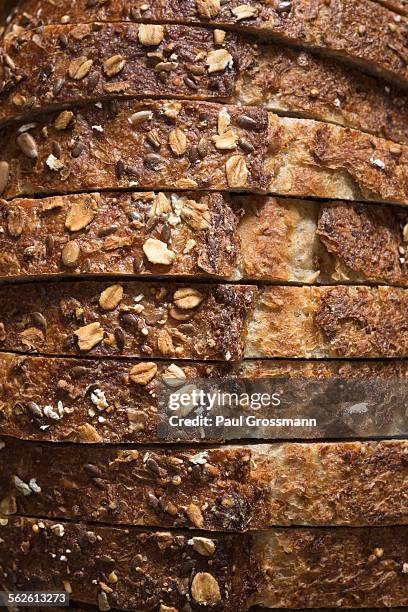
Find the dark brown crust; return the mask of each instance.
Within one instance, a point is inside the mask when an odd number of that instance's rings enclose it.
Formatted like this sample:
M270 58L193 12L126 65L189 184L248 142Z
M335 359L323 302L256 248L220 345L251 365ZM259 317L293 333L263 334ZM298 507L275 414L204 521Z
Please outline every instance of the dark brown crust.
M406 16L408 15L408 4L407 0L375 0L382 4L389 9L396 12Z
M5 43L0 61L3 65L3 91L1 95L0 121L29 117L41 110L50 110L68 105L99 99L157 96L197 99L225 99L242 104L264 106L270 110L345 125L402 143L408 143L408 106L406 96L394 87L385 86L383 82L360 73L338 62L299 51L272 45L250 45L247 39L226 31L224 44L215 44L212 30L181 26L164 26L164 40L157 46L142 46L138 40L138 24L115 24L63 25L47 26L41 30L24 32ZM209 74L206 64L208 51L225 48L233 59L232 67ZM90 72L80 80L71 79L67 71L71 61L79 56L94 60ZM114 54L126 59L125 67L116 75L107 76L102 63ZM177 61L170 73L154 70L161 56L163 61Z
M0 201L0 225L4 230L0 235L0 276L5 278L32 277L77 274L195 275L230 278L238 275L238 263L240 255L239 240L237 233L238 219L231 208L228 198L220 193L203 193L169 194L146 192L123 193L113 192L50 197L38 200L20 199L10 202ZM150 261L142 249L148 239L161 240L175 255L174 260L165 266ZM66 225L67 216L74 206L87 207L95 212L94 218L82 229L71 231ZM80 256L74 268L65 266L62 257L64 246L73 239L80 248Z
M16 513L22 515L102 522L106 523L229 531L252 531L280 525L317 525L382 526L408 523L408 504L404 492L408 461L408 441L302 444L292 443L209 449L197 454L197 448L127 450L35 444L5 439L5 446L0 453L0 514L7 516Z
M408 143L408 108L406 95L395 87L385 85L384 81L364 75L349 67L325 57L317 57L305 51L300 51L273 45L259 45L255 66L242 76L237 99L242 103L263 106L274 112L334 123L353 128L402 143Z
M240 360L242 353L247 318L250 314L256 289L248 286L206 285L131 282L122 283L123 296L112 310L105 308L100 301L102 292L116 284L103 282L87 282L67 283L63 282L3 287L0 292L0 309L4 332L3 349L59 355L77 355L81 352L98 356L130 356L148 358L172 356L179 359ZM191 303L187 296L193 293Z
M321 272L321 277L339 281L362 277L373 282L384 282L391 285L407 285L407 263L405 257L406 244L403 234L408 218L403 209L392 207L353 205L346 205L342 203L332 203L320 207L317 234L324 248L319 265ZM326 252L333 256L328 258Z
M225 107L231 118L231 127L247 146L245 151L237 142L235 150L219 150L211 139L218 134L218 116L224 107L206 102L178 102L178 115L172 120L163 113L171 102L159 101L114 101L96 106L92 105L77 111L66 129L60 130L54 126L58 113L48 115L36 123L29 133L36 143L37 157L32 159L22 152L16 141L19 135L18 128L4 129L0 139L1 158L9 167L9 178L2 195L8 198L20 195L47 194L114 188L193 189L267 191L268 179L263 167L268 143L267 135L268 125L267 113L261 109L232 106ZM171 149L169 140L177 128L182 131L186 140L177 154ZM132 126L129 121L139 111L151 112L151 118ZM252 127L241 127L243 115L254 121ZM157 146L151 143L152 136L154 141L158 138Z
M0 545L0 585L11 590L28 587L39 590L63 589L63 581L67 581L72 589L71 598L78 602L98 604L98 595L102 592L101 582L108 591L107 600L111 606L129 610L158 610L161 602L180 611L188 600L191 581L197 573L209 574L217 581L221 596L211 610L225 612L229 609L246 609L247 596L252 593L255 585L249 582L250 574L248 566L250 558L248 537L223 535L212 537L216 551L210 558L197 553L189 543L192 533L149 532L144 533L137 530L35 520L27 518L12 518L7 526L0 527L2 541ZM63 525L64 535L59 537L52 530L53 525ZM204 608L191 600L192 609L198 612ZM118 578L116 584L108 581L112 571ZM13 560L5 551L10 549L16 551ZM44 525L34 532L32 527L39 524Z
M408 553L407 530L390 528L376 529L346 529L340 531L335 529L291 529L262 532L255 537L251 553L251 562L261 566L267 588L261 588L250 602L274 608L320 608L323 604L330 608L354 608L404 606L408 605L407 575L403 570Z
M36 200L22 199L0 202L0 277L10 279L77 275L178 275L306 283L369 282L408 286L408 271L405 254L404 228L408 221L407 209L388 206L302 201L251 195L232 198L220 193L187 193L183 196L179 194L105 192L51 197ZM144 253L143 246L150 237L167 245L177 256L167 265L153 264ZM65 226L69 211L79 206L96 211L95 215L83 229L72 231ZM73 239L79 247L80 256L75 267L67 267L62 260L63 247ZM170 208L163 213L156 209L163 203Z
M57 442L145 444L164 443L174 440L159 431L164 414L159 405L159 400L163 395L163 375L167 375L171 362L157 362L157 373L147 385L136 384L129 379L129 373L136 361L47 358L0 353L0 434L28 440ZM304 383L307 390L300 394L303 400L289 401L283 416L297 418L299 414L318 420L316 428L297 428L294 433L297 438L316 439L327 437L348 439L353 438L388 437L408 435L406 424L406 405L403 394L398 393L408 379L408 366L402 361L377 362L299 361L247 361L240 364L207 364L196 362L178 362L188 384L205 379L218 381L225 376L232 381L238 377L256 385L264 378L288 380L288 389L293 381L294 390ZM257 432L259 439L290 439L294 437L291 428L266 428ZM205 440L193 430L183 434L185 442L221 442L225 439L221 432L209 433ZM108 409L98 411L90 397L95 389L103 391L109 405ZM370 403L370 412L361 416L350 414L350 404L357 404L363 400ZM50 406L55 413L60 401L64 409L59 419L51 418L43 407ZM347 392L339 395L337 385L339 380L346 386ZM335 396L333 403L321 401L321 389L328 398ZM236 438L249 435L245 430L242 434L235 433ZM269 410L262 416L271 417Z
M408 293L404 290L381 287L377 290L364 287L354 288L337 287L330 289L324 288L317 294L313 291L317 306L314 316L314 321L318 329L324 336L331 353L346 357L365 356L406 356L408 349Z
M95 604L103 583L111 588L107 600L112 607L143 610L157 609L160 603L182 609L190 590L191 582L200 570L206 574L203 581L212 582L214 595L220 590L221 598L212 609L218 612L229 610L247 610L251 604L266 604L273 607L319 607L322 601L332 607L404 606L408 604L405 574L403 568L408 553L406 528L363 529L272 529L253 536L225 535L212 538L216 548L213 558L200 556L187 541L187 536L182 534L141 533L134 529L130 530L104 527L87 527L72 523L57 523L63 526L52 529L56 522L14 517L2 528L0 583L9 590L21 588L59 590L62 580L68 580L74 601ZM110 586L107 581L113 570L119 580ZM202 609L191 596L190 605L194 611ZM138 563L138 554L147 559ZM340 578L347 579L347 590ZM134 559L141 569L136 571ZM192 595L199 593L193 586ZM188 564L188 556L194 561ZM13 557L8 553L15 550Z
M64 25L46 27L41 30L26 32L5 44L0 56L0 63L3 67L3 91L0 97L0 121L16 118L23 118L40 110L52 110L58 107L100 99L138 97L175 97L187 99L221 99L233 96L240 73L245 73L253 61L255 54L250 45L234 33L228 32L222 45L216 45L212 30L178 25L163 26L163 38L160 44L151 46L140 44L138 36L140 24L122 23L118 24L94 24L74 26ZM210 74L206 63L209 52L222 49L229 54L231 62L224 68ZM93 61L93 65L87 75L80 79L73 78L69 73L71 62L80 57ZM125 61L124 65L117 73L109 74L104 66L106 60L117 55ZM164 66L163 70L158 69L159 63ZM169 72L165 66L173 66Z
M264 288L260 291L255 310L249 323L245 351L245 357L337 357L360 358L406 357L408 353L408 290L386 287L373 288L350 286L326 287L275 287Z
M320 122L279 117L270 113L270 147L266 167L272 177L269 187L271 193L292 196L393 202L408 205L408 148L358 131Z
M96 2L93 7L86 7L85 0L73 1L68 8L65 2L44 5L38 0L28 0L20 4L15 21L25 27L32 27L43 23L59 23L65 19L71 23L79 23L97 21L120 21L131 19L157 22L208 23L214 26L225 26L244 31L255 32L262 36L302 46L310 47L355 63L382 76L405 84L408 76L406 63L407 51L405 37L407 21L382 6L365 0L335 0L323 5L320 0L293 0L289 12L279 10L277 2L271 3L249 0L245 5L255 8L255 16L238 21L230 9L243 4L240 0L229 0L221 5L219 13L209 20L201 18L197 10L195 0L162 0L154 2L147 11L141 11L129 6L124 0L116 0L108 4Z

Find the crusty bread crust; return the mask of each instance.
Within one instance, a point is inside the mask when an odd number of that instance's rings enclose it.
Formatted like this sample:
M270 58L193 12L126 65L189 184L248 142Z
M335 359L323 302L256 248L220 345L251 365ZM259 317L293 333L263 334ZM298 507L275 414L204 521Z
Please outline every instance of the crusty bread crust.
M269 187L269 193L292 196L327 198L350 200L387 201L404 204L408 204L408 149L385 140L354 130L320 122L280 117L270 113L270 147L266 165L266 169L272 177Z
M269 181L263 167L268 143L268 116L264 110L253 107L224 106L204 102L146 101L113 101L85 107L73 113L66 127L59 113L47 115L35 123L3 130L0 139L0 186L4 197L14 197L19 195L46 194L113 188L170 189L202 189L243 191L266 191ZM224 131L232 135L233 145L225 148Z
M69 193L77 191L123 188L221 190L267 192L288 196L312 197L390 202L408 205L408 147L354 130L316 121L278 117L268 113L255 107L223 106L206 102L122 101L91 106L75 111L65 129L59 129L60 114L47 115L33 124L6 128L1 135L0 187L5 198L36 194ZM169 104L179 104L175 118L169 120L166 114Z
M106 99L162 97L193 99L220 99L233 98L239 75L246 73L256 57L255 49L244 39L231 32L226 32L223 42L217 45L213 31L203 28L175 25L162 25L157 37L158 44L152 44L144 32L145 25L133 23L101 24L94 23L82 25L57 25L26 32L6 42L0 56L4 82L1 100L0 123L13 118L24 119L31 114L77 103L82 104L93 100ZM81 73L80 65L86 66ZM223 55L217 60L217 53ZM82 60L77 66L78 57Z
M405 252L404 229L408 221L408 214L405 208L333 202L322 204L313 201L282 199L255 195L230 197L222 193L188 192L184 195L178 194L146 192L103 192L90 194L77 194L38 199L18 199L0 202L0 277L7 279L49 277L55 275L89 274L96 275L192 275L200 277L306 283L363 282L408 286L408 274ZM149 238L158 241L175 255L173 259L160 264L144 249ZM79 247L78 261L68 264L63 257L67 243L72 241ZM72 227L71 218L74 213L78 223Z
M84 446L71 447L6 440L0 455L0 515L7 516L17 513L22 515L102 522L106 523L229 531L252 531L280 525L315 525L382 526L408 523L407 501L403 493L406 479L407 441L298 444L294 443L225 447L198 452L196 448L157 448L122 450Z
M68 5L63 1L44 4L38 0L26 0L20 3L14 22L24 27L33 27L40 24L68 22L73 24L96 21L107 21L140 20L158 22L203 23L218 27L227 26L241 31L254 32L266 38L318 50L356 64L381 76L406 84L408 75L406 60L407 55L405 19L382 6L366 0L333 0L324 4L319 0L294 0L282 10L278 2L249 0L244 4L239 0L228 0L212 10L207 7L215 5L204 0L198 3L194 0L157 0L145 10L133 7L123 0L114 0L108 3L93 2L91 6L84 0L75 0ZM249 7L249 11L233 13L237 6Z
M255 310L249 320L244 355L249 358L258 357L304 357L309 358L346 357L350 358L363 357L377 358L382 357L405 357L408 353L407 335L408 295L407 290L388 287L373 288L344 286L332 287L284 287L272 286L259 289Z
M188 385L204 379L219 382L224 378L232 382L238 378L242 383L257 385L265 378L286 380L289 390L292 383L296 398L285 407L284 416L288 418L314 418L317 422L315 427L298 427L295 431L296 438L300 439L389 437L407 435L405 401L397 399L396 390L403 387L408 377L408 366L402 361L365 362L317 361L246 361L236 364L212 364L200 362L176 362L162 361L154 362L148 377L132 380L130 373L138 361L109 359L49 358L0 353L1 408L0 413L0 433L22 439L54 442L146 444L170 442L174 438L160 433L159 428L164 413L160 401L168 388L167 379L179 379ZM283 426L273 427L259 427L254 431L258 439L293 439L293 429ZM371 407L361 418L350 412L350 400L357 404L362 394ZM103 392L109 406L99 411L90 397L96 388ZM207 442L223 442L228 434L228 430L207 431ZM182 431L184 442L202 442L200 430ZM232 433L232 438L248 437L249 433L246 428ZM343 396L339 396L336 380L341 382L349 389ZM335 402L321 402L322 388L328 398L336 394ZM271 418L270 410L262 410L257 415ZM49 410L43 409L51 406L52 419Z
M107 193L98 193L57 196L35 200L19 199L10 202L0 201L0 227L4 228L0 236L0 278L36 277L73 274L136 275L190 275L225 278L239 277L241 256L237 231L239 218L235 213L228 198L220 193L188 192L184 194L144 192L125 193L117 192ZM148 240L154 240L171 252L168 259L155 257L144 251ZM68 243L72 241L79 247L79 255L76 262L67 262L63 255ZM70 219L74 213L77 221L73 226Z
M175 533L141 532L135 529L102 527L18 517L14 517L1 527L0 560L0 581L8 591L19 588L58 590L65 583L74 601L88 603L99 603L105 610L105 605L131 610L154 610L162 603L180 610L188 601L192 610L201 610L203 601L217 612L232 610L248 610L251 604L265 604L271 607L319 607L322 601L332 607L356 607L356 593L359 607L407 606L406 575L403 568L408 551L406 527L375 529L364 528L318 529L273 529L253 535L216 535L207 546L214 551L210 557L196 552L200 545L184 532ZM342 578L347 580L348 588L344 589Z
M242 355L246 321L257 290L251 286L171 284L156 281L152 283L140 282L126 282L121 285L103 282L45 283L3 287L0 291L1 333L3 349L59 355L86 353L102 356L131 356L147 358L163 358L225 360L239 360Z
M408 604L407 579L403 569L408 550L405 530L389 528L377 529L345 529L340 531L335 529L291 529L262 532L254 536L251 557L252 563L261 566L265 585L250 601L270 608L320 608L322 604L331 608L389 607ZM399 537L404 538L404 543L395 539Z
M80 352L97 356L116 356L234 361L243 358L295 357L300 358L320 357L383 358L408 357L408 290L390 287L373 288L362 286L310 287L272 286L259 288L242 285L216 285L132 282L118 283L80 282L29 284L2 287L0 291L1 333L1 346L4 351L35 352L50 355L76 355Z
M391 10L406 16L408 15L408 4L407 0L375 0L382 4L387 8Z
M84 25L57 25L26 31L4 43L0 61L3 66L3 90L0 94L0 123L13 119L28 119L40 111L51 110L71 104L82 104L98 99L122 99L132 97L178 97L188 99L227 99L232 103L263 106L271 111L335 123L355 128L402 143L408 144L408 105L406 95L377 79L364 75L338 62L280 46L251 44L249 40L227 31L219 38L210 29L166 24L157 39L163 37L160 43L152 47L139 43L139 23L93 24ZM73 62L79 58L93 62L86 74L73 73ZM220 64L216 72L209 72L213 52L224 53L227 61Z

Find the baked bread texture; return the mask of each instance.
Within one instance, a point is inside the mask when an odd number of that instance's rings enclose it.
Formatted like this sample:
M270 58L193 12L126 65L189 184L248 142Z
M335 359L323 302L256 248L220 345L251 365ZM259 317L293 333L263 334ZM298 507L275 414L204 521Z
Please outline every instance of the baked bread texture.
M0 455L0 515L18 514L54 519L93 521L114 524L230 531L253 531L279 525L368 526L408 524L407 501L403 492L406 481L408 441L329 443L280 443L200 449L190 447L162 449L156 448L121 450L79 445L74 450L68 445L35 444L5 439Z
M161 23L207 24L217 28L225 26L239 31L256 33L265 39L313 49L352 63L385 78L406 85L408 74L406 62L407 51L406 40L406 19L371 0L333 0L323 4L318 0L293 0L288 4L251 0L244 4L239 0L229 0L222 3L215 0L157 0L149 5L145 3L130 6L125 0L114 0L110 2L93 2L91 7L85 0L75 0L68 5L63 1L44 4L39 0L25 0L18 6L13 24L19 26L13 30L19 32L19 27L30 28L43 24L106 22L132 20Z
M75 602L99 603L99 609L106 610L108 606L131 610L139 609L153 610L162 605L179 610L188 602L192 610L201 610L204 604L217 611L246 610L252 605L259 604L274 608L319 607L323 601L330 607L355 607L354 593L358 592L360 607L407 605L405 562L407 554L407 529L403 527L315 529L272 529L252 535L212 535L203 542L192 537L192 532L141 532L133 528L98 527L69 522L41 520L25 517L10 517L1 528L1 551L16 550L16 556L2 555L0 566L0 581L9 590L67 588ZM340 577L346 578L349 588L345 590Z
M372 288L361 286L311 287L264 286L183 284L133 281L120 284L93 282L24 284L2 287L0 291L0 311L1 347L3 351L36 352L48 355L74 355L80 353L98 356L117 356L236 361L243 357L254 358L282 357L311 358L343 357L352 358L377 358L406 357L408 353L407 326L408 293L406 289L387 287Z
M7 128L0 135L0 192L8 199L18 196L129 188L152 189L252 191L292 196L391 202L408 205L408 147L355 130L315 121L280 117L255 107L224 106L207 102L151 101L113 101L48 115L35 122Z
M241 279L301 283L361 282L408 286L407 264L405 258L408 216L405 208L337 202L322 203L252 195L231 197L224 193L188 192L184 194L157 192L98 192L87 194L76 194L38 199L18 199L0 202L0 275L3 279L42 278L57 275L145 275L214 277L235 280ZM67 259L70 250L78 255Z
M331 438L340 439L407 436L405 387L408 376L406 361L312 361L248 360L235 364L176 361L160 361L140 362L135 360L66 358L56 358L0 353L0 360L0 434L27 440L82 443L147 444L174 442L203 442L201 428L182 428L174 433L161 427L168 419L167 404L162 405L161 400L168 397L168 392L198 385L201 389L204 380L223 391L227 381L227 391L239 389L248 393L253 385L256 390L269 392L278 385L285 400L283 407L273 410L270 406L257 411L257 417L271 418L275 417L315 419L316 427L310 427L308 423L292 428L284 425L251 427L206 429L206 440L215 443L236 439L314 439Z
M0 146L2 153L0 164L0 190L5 198L18 195L64 193L110 188L173 189L211 189L239 191L267 191L269 181L264 168L268 143L268 117L266 111L253 107L223 106L217 104L182 101L146 101L102 102L76 111L63 111L46 116L34 124L30 123L3 130L0 135Z
M25 31L5 42L0 57L3 84L0 96L0 123L16 118L28 120L41 111L58 109L71 104L81 104L100 99L122 99L132 97L178 97L188 99L227 100L231 103L262 106L274 112L330 122L354 128L402 143L408 144L408 106L407 95L375 78L364 75L339 62L280 46L253 43L252 39L226 31L213 31L203 28L175 25L159 25L153 40L144 24L128 23L80 25L56 25Z

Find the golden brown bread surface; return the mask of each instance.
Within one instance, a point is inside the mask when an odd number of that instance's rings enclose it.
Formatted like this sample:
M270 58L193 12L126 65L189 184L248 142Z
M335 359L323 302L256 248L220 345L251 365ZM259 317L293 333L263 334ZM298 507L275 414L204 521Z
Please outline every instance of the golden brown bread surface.
M108 605L125 609L155 610L161 604L181 609L188 600L192 610L200 610L204 602L217 612L229 610L246 610L253 604L287 608L300 607L319 608L322 601L329 607L355 607L357 593L359 607L408 605L405 569L407 552L407 529L402 527L375 529L364 528L318 529L272 529L252 535L216 535L206 541L211 557L196 551L203 550L201 544L183 532L175 533L141 532L135 529L87 526L73 523L14 517L1 527L0 560L0 581L9 591L24 588L42 589L69 588L73 601L98 604L106 610ZM9 553L10 549L17 552L12 558ZM343 589L345 578L349 588Z
M402 357L407 355L407 321L408 295L406 290L389 287L370 288L361 286L313 287L284 287L272 286L259 289L255 310L249 321L244 353L246 357L346 357Z
M404 232L408 216L405 208L376 205L350 204L343 202L320 203L252 195L232 197L219 193L192 192L184 194L144 192L97 192L92 194L77 194L38 199L18 199L0 202L0 276L4 278L41 277L78 274L193 275L201 277L307 283L348 282L374 282L408 286ZM77 248L76 258L67 259L67 251ZM152 253L148 248L152 245L157 249Z
M404 146L354 130L311 120L284 118L270 113L270 145L267 157L266 170L272 177L269 186L269 193L291 196L329 198L353 200L385 201L408 204L408 150Z
M0 337L2 350L57 355L73 355L81 353L99 356L126 356L131 357L234 361L243 358L295 357L300 358L310 357L386 358L407 356L408 291L400 288L355 286L315 287L221 285L183 284L135 281L116 284L101 282L84 281L3 286L0 290Z
M268 117L265 111L252 107L223 106L204 102L151 101L145 100L100 103L75 111L66 125L64 111L46 116L37 122L3 130L0 139L2 151L0 166L0 189L5 197L28 194L48 194L111 188L204 189L266 191L268 184L264 163L268 142ZM227 144L232 131L234 145ZM222 136L228 132L228 138Z
M62 1L44 4L38 0L26 0L20 3L14 22L25 28L47 23L80 23L96 21L107 21L140 20L156 22L197 23L208 23L212 26L219 27L227 26L237 30L254 32L265 38L316 49L356 64L377 74L404 84L408 74L406 64L407 47L405 38L406 20L382 6L366 0L333 0L324 4L319 0L294 0L284 4L277 0L273 2L250 0L244 4L239 0L229 0L223 3L206 0L160 0L148 5L130 6L123 0L114 0L108 3L93 2L91 7L85 0L75 0L68 6Z
M0 97L0 121L31 117L40 111L50 110L70 104L83 104L92 100L137 97L179 97L193 99L227 99L232 103L265 106L268 110L345 125L402 143L408 143L408 106L405 94L375 78L364 75L339 62L300 51L273 45L251 44L252 40L229 32L217 33L203 28L175 25L162 25L157 32L156 45L148 45L144 25L131 23L93 24L79 26L67 24L26 31L5 42L0 57L0 69L3 73Z
M365 362L319 361L247 361L236 364L212 364L200 362L151 362L144 375L130 376L133 369L139 362L134 360L65 358L49 358L0 353L0 434L22 439L54 442L146 444L171 442L177 439L187 442L203 442L201 430L182 427L174 433L159 428L168 421L167 404L161 405L161 398L168 398L168 390L178 389L180 385L203 385L203 380L210 381L222 390L222 381L228 380L232 389L237 381L242 391L276 391L276 384L285 383L282 392L284 403L283 408L258 410L257 416L316 419L316 426L290 427L284 426L229 429L206 430L206 440L213 443L236 439L287 439L358 438L407 436L404 387L408 374L406 363L402 361ZM98 402L98 395L106 400Z
M295 443L207 448L198 452L197 448L180 447L119 450L82 445L77 447L22 442L5 439L0 455L0 515L7 516L17 513L22 515L92 521L119 524L229 531L253 531L279 525L315 525L382 526L408 523L408 502L404 494L408 476L408 441L331 443Z

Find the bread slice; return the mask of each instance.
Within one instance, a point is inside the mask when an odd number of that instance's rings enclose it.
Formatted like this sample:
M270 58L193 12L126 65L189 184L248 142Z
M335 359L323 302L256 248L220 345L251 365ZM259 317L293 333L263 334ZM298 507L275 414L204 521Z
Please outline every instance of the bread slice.
M206 443L218 443L226 440L327 439L340 439L407 436L405 388L408 376L408 367L405 361L288 361L247 361L235 364L176 361L161 361L141 362L134 360L36 357L2 352L0 356L1 409L0 434L22 439L40 441L85 443L146 444L175 442L204 442L202 429L181 426L173 432L161 425L169 420L168 393L186 387L186 392L196 386L203 388L210 383L216 389L246 393L280 391L283 405L276 408L269 406L257 410L256 417L298 419L299 415L308 421L302 426L279 424L254 426L205 428ZM228 408L216 412L230 416L231 412ZM309 426L309 419L315 419L316 427ZM107 399L98 403L98 395Z
M74 112L66 129L60 130L61 113L49 115L35 122L2 130L0 138L0 189L6 198L29 195L130 188L151 189L184 189L270 192L279 195L393 202L408 205L408 147L354 130L320 122L279 117L270 112L269 121L265 111L255 107L223 106L206 102L148 101L122 101L88 106ZM169 120L168 108L172 115L176 104L176 117Z
M146 100L99 103L74 112L65 128L61 129L61 120L67 117L65 111L46 116L39 121L3 130L0 137L0 189L5 197L28 194L48 194L111 188L208 189L248 191L267 191L268 179L263 168L268 144L268 116L264 110L252 107L222 106L205 102L169 101L150 101Z
M0 106L0 122L12 119L28 119L40 111L53 110L72 104L80 104L100 99L122 99L132 97L181 97L187 99L227 99L232 103L264 106L270 111L345 125L402 143L408 144L408 107L406 94L376 79L362 74L338 62L280 46L252 44L252 40L229 32L217 33L203 28L175 25L161 25L157 35L161 42L154 47L139 43L139 30L143 42L144 25L134 23L94 24L83 25L57 25L26 31L4 44L3 56L7 58L8 71ZM219 65L213 64L218 56L221 61ZM80 70L79 57L85 67Z
M408 158L405 147L357 131L315 121L280 117L270 113L270 147L267 158L266 169L272 176L268 191L275 194L300 197L332 198L350 200L386 201L404 204L408 202L406 193Z
M0 312L1 348L6 351L35 352L50 355L71 355L80 352L97 356L117 356L235 361L243 358L295 357L299 358L356 357L383 358L408 356L407 324L408 290L389 287L370 288L362 286L309 287L267 286L223 285L183 284L135 281L122 283L93 282L25 284L2 287L0 291Z
M36 112L57 109L72 104L83 104L94 100L137 97L142 98L152 97L194 99L224 99L233 97L240 74L246 74L256 58L256 50L247 39L226 31L218 44L213 31L209 29L179 25L156 26L155 38L149 38L149 29L143 24L131 23L93 24L79 25L55 25L25 32L5 43L2 55L6 60L8 71L5 75L4 91L0 113L0 122L13 118L25 119Z
M130 610L151 609L160 605L181 610L187 601L192 610L199 610L203 603L220 611L249 609L251 604L263 604L269 607L319 607L322 601L329 607L355 605L358 594L360 607L407 605L405 562L408 552L406 527L389 528L273 529L253 535L214 535L203 540L193 539L191 532L143 532L130 528L98 527L69 522L41 520L25 517L14 517L1 528L0 561L0 579L7 590L22 588L56 590L68 588L74 601L97 604L103 611L109 606ZM347 578L347 589L335 577L340 573ZM34 550L36 555L26 553ZM15 550L13 557L8 553Z
M19 27L29 28L45 24L103 22L134 20L196 24L200 23L219 28L224 27L246 32L252 32L264 38L282 43L309 48L336 57L404 85L407 81L408 71L406 63L407 47L405 36L406 23L404 18L382 6L366 0L333 0L322 5L320 1L293 0L288 4L273 4L264 0L250 0L244 4L236 0L228 0L222 3L214 0L177 0L170 4L165 0L157 0L149 5L144 4L139 7L130 6L126 0L113 0L108 4L96 2L90 7L85 0L77 0L68 5L62 2L54 2L45 6L41 0L26 0L21 2L13 22L15 26L11 33L19 32Z
M405 208L337 202L322 203L252 195L231 197L217 192L158 193L150 192L95 192L37 199L18 199L0 202L0 277L5 279L44 278L56 275L88 274L97 275L141 275L214 277L233 280L237 279L305 283L371 282L408 286L408 274L405 260L407 213ZM166 245L170 255L159 264L148 248L153 239L162 250ZM77 261L65 259L70 246L78 247Z
M0 454L1 482L0 514L6 517L15 513L52 519L79 520L153 527L166 527L229 531L253 531L274 526L298 525L317 526L376 526L408 524L404 491L408 441L329 443L288 443L199 449L192 447L157 448L122 450L81 445L73 448L68 445L33 444L5 439L5 445Z

